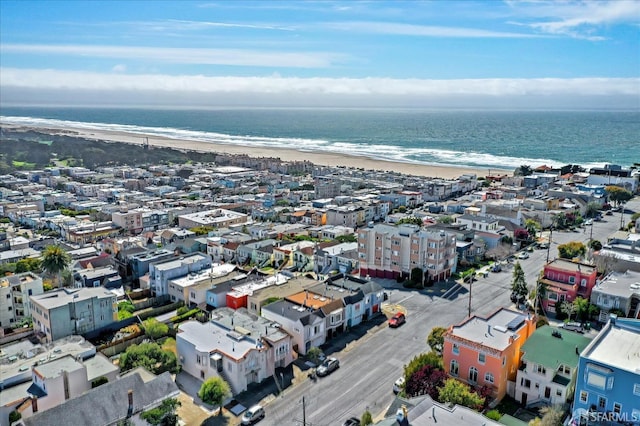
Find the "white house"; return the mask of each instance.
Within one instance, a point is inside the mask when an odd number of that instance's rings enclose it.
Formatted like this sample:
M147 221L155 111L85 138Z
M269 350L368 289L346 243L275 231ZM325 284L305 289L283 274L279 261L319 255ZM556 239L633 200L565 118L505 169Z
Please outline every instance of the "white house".
M292 336L293 350L300 354L306 354L311 347L318 347L326 342L325 319L316 310L285 300L281 300L262 307L262 315L266 318L279 324L283 330L287 331Z

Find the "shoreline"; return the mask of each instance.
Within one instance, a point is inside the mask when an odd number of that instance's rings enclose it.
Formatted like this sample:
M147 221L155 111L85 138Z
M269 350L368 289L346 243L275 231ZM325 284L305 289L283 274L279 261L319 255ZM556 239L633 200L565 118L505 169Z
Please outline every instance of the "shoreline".
M478 177L487 177L490 170L492 175L513 175L513 170L497 169L486 169L478 167L462 167L433 165L399 162L360 156L340 154L291 148L247 147L242 145L224 144L184 139L177 139L155 135L127 132L80 128L70 126L60 127L29 125L19 125L0 122L0 126L17 131L35 131L46 134L71 136L91 140L96 140L143 145L146 137L150 147L159 147L202 152L214 152L235 155L245 155L255 158L278 158L284 162L307 161L320 166L346 167L399 173L416 176L446 179L455 179L464 174L474 174Z

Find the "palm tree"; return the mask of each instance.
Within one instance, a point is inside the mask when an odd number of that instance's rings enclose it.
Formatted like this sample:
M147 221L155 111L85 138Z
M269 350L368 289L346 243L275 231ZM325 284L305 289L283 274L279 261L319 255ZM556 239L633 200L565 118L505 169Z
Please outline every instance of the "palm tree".
M44 249L42 257L42 267L44 271L57 277L59 287L62 287L61 272L67 268L71 263L72 260L70 256L63 248L58 245L50 245Z

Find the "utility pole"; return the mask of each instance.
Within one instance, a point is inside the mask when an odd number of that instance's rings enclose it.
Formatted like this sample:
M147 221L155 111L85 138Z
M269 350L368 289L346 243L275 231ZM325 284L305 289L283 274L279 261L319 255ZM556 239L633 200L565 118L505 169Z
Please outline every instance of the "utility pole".
M473 273L468 276L470 277L469 286L469 290L468 309L468 317L472 316L471 315L471 305L472 297L471 299L472 293L471 295L472 289L473 277Z
M306 426L306 419L305 402L305 398L303 395L302 399L302 403L303 417L303 426Z
M546 257L546 261L547 265L549 263L550 249L552 240L552 236L553 226L551 226L550 231L548 244Z

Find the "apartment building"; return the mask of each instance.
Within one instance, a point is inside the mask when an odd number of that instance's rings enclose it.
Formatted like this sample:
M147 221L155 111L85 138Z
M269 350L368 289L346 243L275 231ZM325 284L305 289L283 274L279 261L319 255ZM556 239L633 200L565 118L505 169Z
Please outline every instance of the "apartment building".
M558 258L550 262L544 266L543 276L539 279L539 285L545 286L544 296L541 301L543 309L548 312L556 312L557 305L563 302L572 302L578 297L582 297L589 300L593 287L596 285L598 274L596 267L592 265L567 259Z
M12 324L18 322L24 318L31 316L30 309L29 298L43 293L43 282L41 277L30 272L17 274L0 278L0 327L8 327Z
M106 327L117 320L117 299L115 294L101 287L94 288L61 289L30 297L30 309L33 320L34 330L41 332L49 342L74 334L83 334Z
M400 276L409 276L413 268L421 268L425 274L425 280L438 281L448 278L456 269L457 262L456 243L455 235L442 231L433 232L426 229L422 229L416 225L405 225L395 226L384 224L377 224L371 227L358 229L358 257L361 276L396 279Z
M212 265L211 258L203 253L196 253L189 256L182 256L173 260L158 263L154 263L149 266L150 287L155 296L160 296L168 294L168 284L169 280L185 276L189 274L193 274L210 269Z

